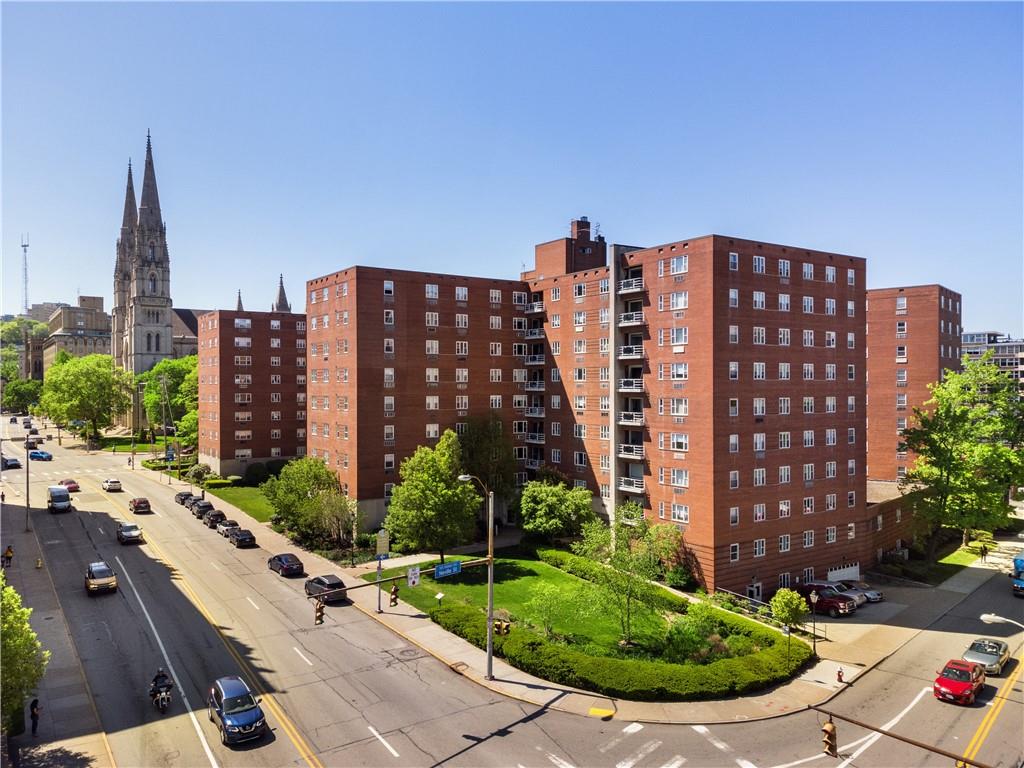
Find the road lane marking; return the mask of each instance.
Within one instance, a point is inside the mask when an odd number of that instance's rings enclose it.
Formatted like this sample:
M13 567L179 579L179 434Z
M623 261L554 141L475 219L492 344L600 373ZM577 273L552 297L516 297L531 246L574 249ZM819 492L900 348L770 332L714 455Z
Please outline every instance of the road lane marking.
M246 596L246 600L257 610L261 610L259 606L250 598Z
M754 764L742 758L737 758L735 761L739 768L757 768Z
M297 647L293 647L293 649L308 665L313 666L313 663L306 657L302 653Z
M558 768L575 768L572 764L549 752L545 752L545 755L550 762Z
M964 753L964 757L969 760L976 757L1003 707L1008 699L1008 695L1021 671L1022 667L1018 665L1014 673L1007 678L996 694L997 704L989 709L978 728Z
M369 725L368 728L373 735L386 747L393 757L399 757L399 753L386 741L376 729Z
M676 755L668 762L664 764L661 768L679 768L686 762L686 758L679 755Z
M126 579L140 606L152 633L158 645L161 654L173 680L178 683L178 689L188 711L189 716L206 754L212 768L219 768L206 739L202 731L183 687L173 665L170 660L165 647L148 611L124 565L119 556L114 556L122 572L122 577Z
M613 716L615 711L611 709L595 707L591 707L588 712L588 716L603 718Z
M616 764L616 768L632 768L638 762L661 746L662 742L658 740L647 741L639 750Z
M727 744L711 734L708 728L702 725L694 725L690 727L695 731L703 736L718 749L724 752L731 752L732 748Z
M105 535L103 530L102 527L98 526L98 530L101 535Z
M932 691L931 687L927 687L922 689L906 708L899 713L891 720L881 726L881 731L887 731L894 727L921 699L924 695ZM859 747L845 760L836 768L846 768L861 754L869 748L884 734L876 732L869 736L865 742Z
M622 741L625 737L624 735L620 735L611 739L599 748L599 752L604 753L610 750ZM622 734L628 735L638 732L643 729L644 725L634 722L625 726L622 730Z
M211 561L210 564L215 570L220 571L222 570L220 568L215 563Z

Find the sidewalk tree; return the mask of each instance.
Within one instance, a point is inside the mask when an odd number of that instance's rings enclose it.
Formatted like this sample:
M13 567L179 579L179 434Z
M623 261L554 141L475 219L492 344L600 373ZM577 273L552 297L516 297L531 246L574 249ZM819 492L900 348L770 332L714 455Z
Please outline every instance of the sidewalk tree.
M197 463L190 468L186 474L189 480L199 486L203 486L207 478L211 475L212 471L211 467L207 464L203 463Z
M318 543L323 535L318 516L319 497L326 492L340 492L338 478L320 459L312 457L302 457L289 462L283 467L278 477L269 478L259 486L275 511L274 522L302 542Z
M578 534L584 524L595 520L596 516L593 510L591 492L585 488L569 488L562 484L551 484L534 481L527 484L523 490L520 502L520 509L523 530L549 540L555 537Z
M84 421L91 429L93 436L112 424L115 416L126 412L131 402L131 374L115 367L110 355L95 354L72 358L60 365L51 366L46 372L40 400L41 410L58 423L67 424L76 420Z
M28 412L30 408L38 404L42 389L42 381L18 378L11 381L7 381L4 388L2 405L6 410L16 412Z
M514 475L517 467L512 443L507 432L503 431L503 423L496 413L492 413L486 416L476 416L468 419L465 431L459 437L464 472L477 476L496 497L507 498L515 491Z
M192 355L181 358L170 358L162 360L150 370L136 376L136 384L144 384L143 395L143 405L148 423L154 425L162 425L166 413L167 424L173 424L188 412L191 398L192 375L195 371L195 381L196 405L198 396L198 356ZM163 380L166 380L166 401L164 395Z
M459 438L453 430L446 430L434 448L420 446L414 454L403 461L399 472L401 481L393 490L385 525L399 551L438 551L443 563L445 551L470 540L482 498L473 484L460 481L458 477L463 471Z
M787 588L780 588L769 601L772 617L782 625L788 628L801 624L810 611L805 598L795 591ZM787 633L787 655L791 636Z
M196 447L198 443L198 414L197 410L193 410L186 413L176 424L176 435L180 443L184 447Z
M3 662L0 668L0 695L3 723L7 723L12 714L21 711L25 700L36 688L43 676L51 654L43 648L29 621L32 609L23 607L21 597L15 589L6 583L6 574L0 571L0 588L2 592L0 611L0 656Z
M307 516L310 527L319 530L324 541L336 549L346 546L351 538L357 509L356 501L346 496L337 488L330 488L320 492L311 505Z

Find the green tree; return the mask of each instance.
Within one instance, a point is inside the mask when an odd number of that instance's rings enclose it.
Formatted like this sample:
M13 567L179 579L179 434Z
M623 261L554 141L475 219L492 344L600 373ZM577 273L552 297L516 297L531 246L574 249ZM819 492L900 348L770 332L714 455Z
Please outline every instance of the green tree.
M801 624L809 612L809 608L805 599L796 591L786 588L780 588L769 602L772 617L781 624L788 628ZM787 634L787 657L789 652L789 646L791 634Z
M593 510L591 492L585 488L568 488L564 485L552 485L534 481L527 484L523 490L520 502L523 530L550 540L553 537L578 534L584 524L595 520L596 516Z
M337 476L319 458L303 457L289 462L283 467L278 477L271 477L259 486L275 511L274 521L291 535L304 542L315 541L320 537L322 532L317 521L317 508L320 503L319 498L324 492L338 492L340 488Z
M1019 416L1018 405L1009 403L1012 391L1005 375L989 363L990 354L977 361L965 361L963 372L946 371L943 381L929 386L933 397L923 408L915 409L915 424L904 432L904 443L919 456L903 482L904 487L916 491L915 516L927 537L927 554L929 561L934 561L939 532L944 525L961 528L965 545L975 528L991 530L1009 518L1009 508L1006 496L1009 485L1020 478L1024 464L1021 446L1009 443L1013 439L1020 440L1020 423L1011 423Z
M12 320L0 323L0 342L5 346L24 343L25 335L38 340L45 339L49 334L48 324L26 317L19 317Z
M595 603L592 593L596 589L592 584L584 583L575 588L571 589L544 581L540 581L529 590L530 597L524 605L527 618L539 628L547 638L553 634L555 621L571 621L583 618L590 614Z
M486 487L498 497L506 498L515 491L514 477L517 466L511 439L503 428L503 423L499 416L493 412L487 415L470 417L468 421L464 433L459 436L464 472L478 476Z
M198 414L197 410L191 410L179 419L176 424L176 434L182 446L189 447L196 447L198 443Z
M434 449L422 446L402 462L400 469L401 482L394 489L385 523L400 551L437 550L443 563L445 551L470 539L482 497L476 491L473 485L457 480L462 471L461 449L458 436L451 430L446 430Z
M181 381L174 399L174 407L185 413L198 410L198 370L197 355L182 359L188 360L190 359L196 361Z
M6 573L0 573L0 589L2 593L0 600L0 656L3 660L0 670L0 694L3 722L7 723L12 714L21 710L27 697L36 687L42 678L51 654L43 648L29 621L32 609L23 607L21 597L15 589L6 583Z
M166 412L168 424L176 423L189 410L192 382L191 374L195 372L195 389L196 405L198 401L198 357L194 355L174 359L170 358L162 360L150 370L137 376L135 382L144 384L143 403L148 423L161 426ZM163 380L166 380L166 403L164 393ZM181 388L188 381L184 394Z
M59 366L52 366L45 375L40 403L42 411L56 422L66 424L73 420L82 420L90 426L93 435L97 435L100 429L110 426L116 415L126 412L130 405L131 374L114 367L113 360L109 355L96 354L71 359Z
M356 501L346 496L337 488L330 488L320 492L307 509L306 517L309 528L318 531L322 539L336 549L340 549L347 545L351 538L357 507Z
M21 374L21 353L14 345L6 345L0 346L0 379L6 382L14 381L19 379Z
M3 397L3 407L11 411L18 412L28 412L29 408L38 404L42 389L42 381L27 379L16 379L5 383Z
M202 463L197 463L190 468L186 474L189 480L197 485L202 486L206 480L212 473L212 469L208 464Z

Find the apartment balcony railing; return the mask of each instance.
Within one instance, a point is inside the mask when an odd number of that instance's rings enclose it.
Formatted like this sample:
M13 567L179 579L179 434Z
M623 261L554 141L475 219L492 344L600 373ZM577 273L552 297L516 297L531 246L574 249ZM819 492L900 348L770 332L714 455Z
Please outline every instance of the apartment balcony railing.
M643 380L640 378L624 378L618 380L618 392L643 392Z
M644 282L642 277L636 277L622 280L618 282L618 294L629 293L633 293L641 291L644 289Z
M545 433L527 433L526 438L527 443L539 444L545 444Z
M528 417L541 418L545 417L545 407L534 407L526 407L523 414Z
M643 356L643 345L624 345L618 347L617 355L619 359L642 358Z
M541 391L541 392L545 390L545 382L542 380L532 380L525 382L524 389L528 391Z
M525 365L543 365L545 362L545 355L541 354L533 354L525 356Z
M620 313L618 319L618 326L631 326L642 325L644 322L644 315L643 311L636 311L632 312Z
M525 313L540 313L544 312L544 303L541 301L529 303L525 306Z
M643 445L621 444L618 449L618 455L623 458L635 460L643 460L645 453Z
M544 330L541 328L533 328L525 330L525 339L544 339Z
M538 469L545 463L541 460L537 459L526 459L525 464L526 468L531 469Z
M634 493L643 493L645 490L645 482L642 478L620 477L618 483L618 489L624 491Z
M632 426L642 426L644 423L644 414L640 411L623 411L618 414L618 424Z

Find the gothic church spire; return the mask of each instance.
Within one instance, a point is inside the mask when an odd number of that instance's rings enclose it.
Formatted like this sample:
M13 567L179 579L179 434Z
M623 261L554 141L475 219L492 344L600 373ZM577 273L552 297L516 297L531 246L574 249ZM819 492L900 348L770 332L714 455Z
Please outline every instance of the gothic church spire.
M279 278L279 288L276 302L272 306L272 311L283 312L291 312L291 305L288 303L283 282L283 274L281 274Z
M236 307L236 312L240 312L244 311L240 288L238 291Z
M138 225L140 230L144 230L151 233L160 231L163 225L161 215L152 151L150 135L147 131L147 144L143 183L138 215Z
M131 161L129 158L125 200L124 207L122 227L122 237L136 229L138 222L138 213L134 188Z

